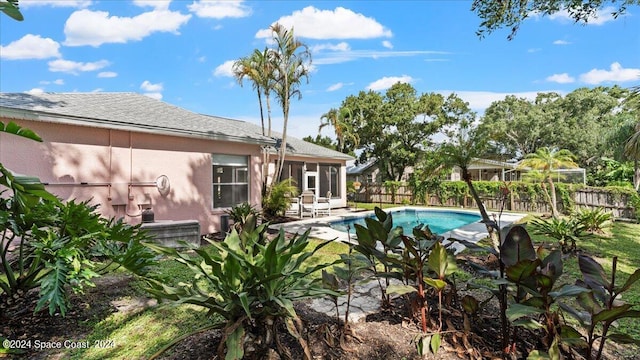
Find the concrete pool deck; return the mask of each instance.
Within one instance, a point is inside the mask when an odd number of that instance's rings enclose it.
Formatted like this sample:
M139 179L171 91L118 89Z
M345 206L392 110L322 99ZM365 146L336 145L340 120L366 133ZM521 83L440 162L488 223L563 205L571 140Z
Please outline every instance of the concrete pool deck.
M302 233L310 228L310 236L316 238L326 240L334 240L344 242L350 241L347 233L330 227L331 222L366 216L374 213L373 211L351 212L344 211L331 216L317 218L313 218L297 221L272 225L271 229L278 229L282 228L289 233ZM451 237L476 243L488 235L485 225L480 222L475 222L450 231L441 235L447 238ZM406 209L451 212L461 212L479 215L477 210L428 207L404 206L384 209L385 212L400 211ZM527 214L503 212L500 218L500 229L522 219ZM351 240L355 241L355 231L353 228L350 233ZM461 244L453 244L457 251L462 251ZM489 211L489 217L498 216L498 213Z

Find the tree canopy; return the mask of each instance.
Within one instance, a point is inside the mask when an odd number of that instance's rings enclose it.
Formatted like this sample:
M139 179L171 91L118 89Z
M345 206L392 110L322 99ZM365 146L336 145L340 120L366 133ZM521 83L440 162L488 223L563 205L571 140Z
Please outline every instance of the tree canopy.
M510 0L496 1L474 0L471 8L481 19L480 27L476 33L480 37L506 27L510 29L509 40L513 39L523 21L532 16L548 16L565 10L569 17L577 23L585 24L594 19L598 12L608 6L614 6L613 17L616 18L625 12L628 6L640 4L640 0L525 0Z

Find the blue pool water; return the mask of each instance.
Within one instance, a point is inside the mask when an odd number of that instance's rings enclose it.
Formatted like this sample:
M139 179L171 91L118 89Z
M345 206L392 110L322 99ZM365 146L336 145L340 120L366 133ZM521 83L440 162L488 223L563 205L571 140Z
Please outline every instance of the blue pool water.
M432 232L439 234L444 234L452 230L481 220L480 216L472 213L452 211L440 211L416 209L403 209L405 210L392 211L393 223L394 227L401 226L404 230L404 234L411 234L414 227L420 224L428 225ZM358 217L352 217L336 221L329 222L330 227L336 230L346 232L349 224L352 233L355 233L354 224L358 224L366 226L364 218L368 217L375 218L375 214L371 214Z

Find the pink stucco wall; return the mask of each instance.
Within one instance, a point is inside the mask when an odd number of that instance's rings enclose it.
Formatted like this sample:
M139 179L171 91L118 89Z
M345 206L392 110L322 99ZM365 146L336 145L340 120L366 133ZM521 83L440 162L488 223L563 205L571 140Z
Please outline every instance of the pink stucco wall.
M150 203L157 220L181 220L194 219L200 221L202 233L219 231L220 217L224 209L212 209L212 153L242 155L249 155L250 184L249 197L252 204L259 206L261 201L261 153L258 145L171 136L34 121L11 120L22 126L33 130L44 139L43 144L12 135L0 133L0 162L16 173L38 176L42 182L48 183L47 189L63 199L91 200L96 204L100 204L100 212L107 217L124 217L128 222L139 223L141 210ZM155 181L161 174L169 177L171 189L168 194L162 195L155 186ZM9 119L2 119L6 124Z

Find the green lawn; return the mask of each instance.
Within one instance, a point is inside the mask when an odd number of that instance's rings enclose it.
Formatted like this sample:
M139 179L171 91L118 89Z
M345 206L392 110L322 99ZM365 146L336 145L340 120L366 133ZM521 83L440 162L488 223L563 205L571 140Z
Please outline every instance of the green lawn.
M93 332L88 336L88 340L115 339L116 349L92 349L70 353L65 356L77 359L100 359L105 357L122 359L137 358L146 358L153 354L174 339L213 322L213 319L208 319L202 311L189 305L152 307L137 313L125 315L116 312L103 319L97 319L91 324ZM611 271L611 256L619 256L617 283L621 284L640 264L640 224L614 223L611 237L597 237L586 239L578 244L579 248L593 255L607 271ZM169 284L175 284L181 281L189 281L191 275L189 271L174 262L165 261L154 271ZM345 253L349 250L345 244L335 243L327 246L320 250L311 261L315 263L329 262L339 258L339 253ZM565 263L566 282L573 282L579 274L576 257L569 257ZM620 321L620 330L640 339L640 321ZM640 284L636 284L625 296L625 301L640 305ZM133 280L132 285L135 294L144 296L144 284L139 280ZM534 235L535 242L549 242L550 240ZM319 242L313 241L313 246Z

